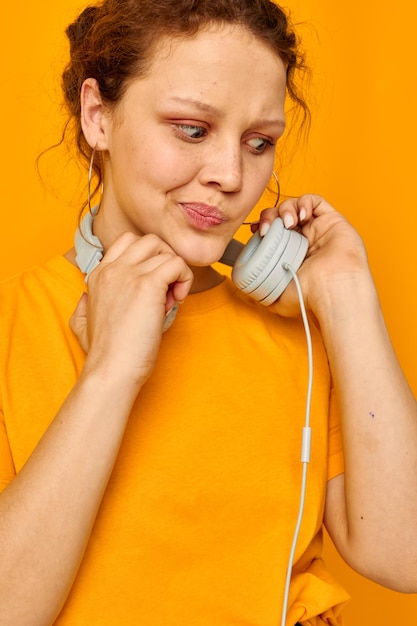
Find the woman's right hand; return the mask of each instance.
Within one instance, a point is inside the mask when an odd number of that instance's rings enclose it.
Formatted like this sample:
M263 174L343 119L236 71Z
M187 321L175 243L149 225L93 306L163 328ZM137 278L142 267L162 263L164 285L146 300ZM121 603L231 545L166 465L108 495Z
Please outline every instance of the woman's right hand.
M140 386L144 383L152 371L156 361L163 329L165 315L175 304L184 300L189 293L193 280L193 273L183 260L168 245L155 235L138 236L127 232L118 237L109 248L100 264L91 274L88 281L88 295L84 294L70 320L70 326L87 355L85 371L100 368L129 380Z

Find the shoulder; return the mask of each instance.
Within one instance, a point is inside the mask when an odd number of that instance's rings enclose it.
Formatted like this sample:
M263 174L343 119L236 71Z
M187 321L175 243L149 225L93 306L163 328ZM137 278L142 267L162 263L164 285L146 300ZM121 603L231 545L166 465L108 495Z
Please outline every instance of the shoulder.
M68 261L65 257L60 255L53 258L41 264L33 266L19 273L0 281L0 297L12 296L25 291L42 287L56 287L60 291L67 289L71 289L79 290L83 285L83 277L80 271Z
M0 314L2 327L10 327L16 320L26 316L42 317L41 312L47 308L59 308L60 303L73 308L80 297L82 292L85 288L82 274L62 256L58 256L44 263L30 268L18 274L0 282Z

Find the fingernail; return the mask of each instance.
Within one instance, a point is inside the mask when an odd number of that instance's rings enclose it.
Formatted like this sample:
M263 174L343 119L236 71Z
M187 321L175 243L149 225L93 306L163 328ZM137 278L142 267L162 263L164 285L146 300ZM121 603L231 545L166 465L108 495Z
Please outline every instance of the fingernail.
M300 211L299 216L300 221L306 220L305 219L307 214L305 209L303 207Z
M163 330L164 332L170 328L170 327L173 323L176 317L178 309L178 304L175 304L166 314L164 320L163 326Z
M290 214L285 214L283 218L284 226L288 229L290 228L295 224L293 216Z
M261 237L264 237L268 231L270 227L270 224L267 222L263 222L260 228L259 233Z

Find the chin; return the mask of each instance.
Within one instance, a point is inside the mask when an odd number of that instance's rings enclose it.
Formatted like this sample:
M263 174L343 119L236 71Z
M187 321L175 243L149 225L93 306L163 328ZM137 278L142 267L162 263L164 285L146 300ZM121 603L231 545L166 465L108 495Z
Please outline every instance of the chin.
M183 258L187 265L195 267L208 267L219 261L222 256L227 245L227 243L222 242L221 245L218 241L217 245L206 241L206 245L198 244L191 246L187 243L183 246L178 246L175 250L177 254Z
M185 261L189 267L202 268L209 267L218 262L222 255L218 257L214 258L212 256L207 258L200 255L198 258L192 257L183 257Z

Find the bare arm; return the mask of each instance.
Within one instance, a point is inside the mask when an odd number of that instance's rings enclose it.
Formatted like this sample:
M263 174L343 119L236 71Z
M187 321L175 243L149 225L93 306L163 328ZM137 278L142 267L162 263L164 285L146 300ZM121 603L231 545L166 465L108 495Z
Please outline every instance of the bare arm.
M47 432L22 470L0 497L0 568L2 579L0 594L0 622L1 626L23 625L47 625L53 622L67 596L79 566L104 491L114 463L135 394L134 388L126 389L122 394L116 386L121 382L116 377L90 374L81 378Z
M82 342L89 341L89 350L82 375L25 466L0 497L0 622L1 626L44 626L53 623L67 597L81 561L101 500L114 465L133 403L154 366L158 353L164 315L175 299L182 300L187 294L193 278L189 268L161 242L153 237L139 239L129 235L121 238L110 249L101 266L92 274L88 306L88 329L86 312L87 302L83 299L73 319L73 327Z
M299 273L307 304L319 321L340 402L345 453L345 474L330 481L328 485L325 523L336 546L346 561L360 573L387 586L404 591L417 591L417 405L399 365L389 338L361 239L350 225L331 206L318 196L307 196L282 203L279 213L293 219L294 224L298 223L301 213L302 231L310 240L309 254ZM275 305L277 312L292 314L297 306L293 285ZM270 219L274 215L268 211L264 217Z
M321 316L322 330L340 400L345 451L345 477L330 482L328 486L325 522L335 544L347 562L364 575L396 590L415 592L417 588L417 406L396 359L384 322L371 278L367 275L339 281L327 291L325 310Z

